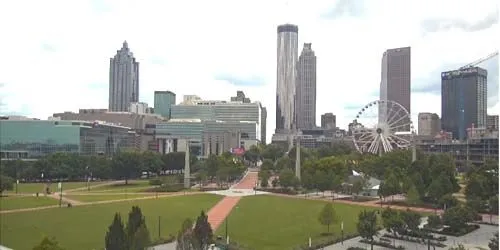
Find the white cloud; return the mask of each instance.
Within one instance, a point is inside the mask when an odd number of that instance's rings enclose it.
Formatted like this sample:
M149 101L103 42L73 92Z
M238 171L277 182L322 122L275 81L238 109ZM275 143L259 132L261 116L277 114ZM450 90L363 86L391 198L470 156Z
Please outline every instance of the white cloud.
M412 84L427 84L422 79L440 84L439 74L429 75L455 65L467 64L494 51L500 43L497 36L498 23L481 31L469 32L453 27L444 32L424 32L421 25L424 20L461 20L472 23L481 21L497 7L495 0L464 1L450 0L443 1L417 0L346 1L357 6L351 12L331 17L337 1L269 1L259 0L247 2L226 0L214 1L153 1L111 0L107 1L20 0L2 3L0 10L0 27L2 31L0 42L0 78L2 103L0 113L16 112L42 118L57 112L85 107L107 108L109 60L126 40L140 64L140 99L153 104L153 90L172 90L181 99L184 94L196 94L208 99L227 99L241 89L253 100L260 100L268 109L268 136L274 132L276 78L276 25L289 22L299 25L299 44L310 41L317 55L318 123L321 113L333 111L342 127L355 117L356 110L348 110L343 107L355 105L361 106L377 98L380 79L380 67L382 54L385 49L402 46L412 46ZM414 121L418 112L426 111L440 113L440 97L436 94L413 93L412 98L412 109ZM263 80L254 86L238 86L215 79L222 74L238 78L255 77ZM498 102L490 112L499 113Z

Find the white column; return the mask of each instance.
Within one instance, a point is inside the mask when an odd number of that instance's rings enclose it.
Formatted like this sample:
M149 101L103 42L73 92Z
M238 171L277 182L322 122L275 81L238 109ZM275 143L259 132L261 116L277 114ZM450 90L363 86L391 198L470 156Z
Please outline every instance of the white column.
M299 137L296 137L296 156L295 169L295 173L296 177L300 180L301 176L301 166L300 149L300 141Z
M189 144L189 140L186 140L186 146L185 159L184 178L184 186L187 190L187 188L191 188L190 181L190 153Z

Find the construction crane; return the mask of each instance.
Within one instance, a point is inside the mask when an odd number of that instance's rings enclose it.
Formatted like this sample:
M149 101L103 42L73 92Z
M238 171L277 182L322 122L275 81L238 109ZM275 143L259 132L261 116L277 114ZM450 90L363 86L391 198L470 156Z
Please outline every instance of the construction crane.
M464 66L459 68L459 70L470 68L471 68L479 64L492 58L496 56L498 56L499 52L497 51L483 58L477 60Z

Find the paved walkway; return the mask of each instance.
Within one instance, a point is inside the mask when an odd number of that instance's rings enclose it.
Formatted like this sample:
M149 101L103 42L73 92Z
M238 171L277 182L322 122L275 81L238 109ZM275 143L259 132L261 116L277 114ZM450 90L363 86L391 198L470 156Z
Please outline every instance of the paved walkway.
M217 229L222 223L225 219L230 213L231 211L237 204L241 198L241 196L239 197L231 196L226 196L213 207L211 208L207 214L208 216L208 222L209 222L211 226L213 231L216 231Z
M228 190L219 191L215 191L211 192L217 194L227 196L220 201L220 202L210 209L208 213L208 220L214 232L219 227L230 213L233 208L237 205L242 196L261 194L263 194L266 192L258 192L258 193L253 190L258 179L258 172L248 171L242 179L238 183L234 185Z

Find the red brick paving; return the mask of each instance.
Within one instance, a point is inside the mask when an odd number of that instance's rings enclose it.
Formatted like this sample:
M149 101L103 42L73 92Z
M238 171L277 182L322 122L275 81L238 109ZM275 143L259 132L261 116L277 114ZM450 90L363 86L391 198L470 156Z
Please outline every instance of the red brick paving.
M231 211L234 208L241 198L242 197L235 196L237 197L226 196L213 207L209 210L208 215L208 221L210 224L214 232L220 226Z
M257 182L258 178L258 172L248 172L248 173L239 183L232 187L232 188L237 189L253 189L255 186Z

